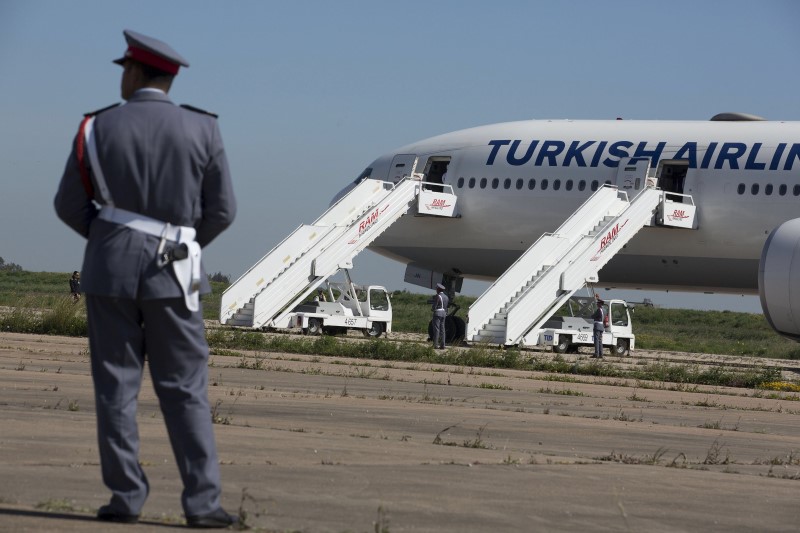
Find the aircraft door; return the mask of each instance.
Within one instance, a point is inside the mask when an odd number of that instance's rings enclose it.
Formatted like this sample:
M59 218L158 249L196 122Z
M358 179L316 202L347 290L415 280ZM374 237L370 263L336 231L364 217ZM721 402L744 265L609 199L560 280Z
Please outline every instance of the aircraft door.
M667 195L667 199L681 203L684 201L680 195L691 194L691 191L687 189L686 179L689 171L689 162L685 160L662 160L659 164L657 175L657 180L658 187L667 192L678 193L673 195Z
M394 183L397 183L405 177L412 176L415 170L417 159L416 155L412 154L399 154L394 156L390 168L388 180Z
M627 192L631 195L635 195L647 185L647 177L650 166L650 158L624 158L620 160L616 180L616 184L619 189Z

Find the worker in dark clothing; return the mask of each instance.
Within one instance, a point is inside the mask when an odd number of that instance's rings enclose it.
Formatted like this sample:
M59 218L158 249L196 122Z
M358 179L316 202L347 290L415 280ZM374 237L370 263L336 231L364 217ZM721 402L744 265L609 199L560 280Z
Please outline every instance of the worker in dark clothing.
M74 302L78 302L80 300L81 290L80 279L80 275L79 271L74 271L69 281L70 290L71 296Z
M603 309L604 301L600 299L596 299L596 309L592 316L593 322L594 353L593 358L603 358L603 349L602 338L605 328L604 324L605 320L605 310Z

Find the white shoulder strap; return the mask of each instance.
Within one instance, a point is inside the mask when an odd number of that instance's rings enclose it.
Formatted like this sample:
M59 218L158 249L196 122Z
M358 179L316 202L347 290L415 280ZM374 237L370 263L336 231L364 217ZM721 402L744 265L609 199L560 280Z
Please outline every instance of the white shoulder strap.
M84 130L85 142L87 148L91 166L95 180L99 192L104 204L113 207L114 204L105 180L104 175L99 163L95 141L93 133L93 124L96 117L91 117L86 123Z

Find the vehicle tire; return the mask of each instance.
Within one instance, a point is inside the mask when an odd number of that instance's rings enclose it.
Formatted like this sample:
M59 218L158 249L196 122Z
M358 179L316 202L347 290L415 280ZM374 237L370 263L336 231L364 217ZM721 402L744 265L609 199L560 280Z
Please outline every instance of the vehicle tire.
M304 330L310 335L322 335L322 320L318 318L310 318L308 323L308 327Z
M629 351L629 342L625 339L618 339L613 349L613 354L617 356L623 356L628 355Z
M560 335L557 343L553 345L553 351L560 354L565 353L569 350L570 346L570 337L566 335Z
M365 337L379 338L385 329L385 324L380 322L372 322L370 329L363 329L362 332Z

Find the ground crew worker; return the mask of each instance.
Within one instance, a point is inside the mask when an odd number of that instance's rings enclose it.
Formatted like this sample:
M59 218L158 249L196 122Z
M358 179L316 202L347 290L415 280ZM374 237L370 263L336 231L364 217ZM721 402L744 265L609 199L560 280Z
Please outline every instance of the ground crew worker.
M65 223L88 239L82 268L87 305L92 374L95 389L99 450L104 484L113 492L109 503L98 510L98 519L132 524L137 521L150 487L138 460L137 398L146 357L184 487L181 500L189 527L227 527L237 520L220 507L221 481L207 392L209 358L198 294L210 292L210 285L200 263L200 251L234 221L235 203L227 160L215 116L196 109L175 106L166 95L179 68L189 63L165 42L128 30L124 32L128 47L123 57L113 62L123 66L121 96L127 103L90 114L80 126L54 201L56 212Z
M596 299L596 309L592 316L593 322L594 353L593 358L603 358L603 349L602 338L605 327L604 325L605 313L604 308L603 310L604 301L600 299Z
M433 327L433 344L435 349L445 349L446 345L445 340L445 322L447 311L449 304L449 298L445 292L445 287L440 283L436 285L437 293L433 300L432 309L433 315L432 319Z

